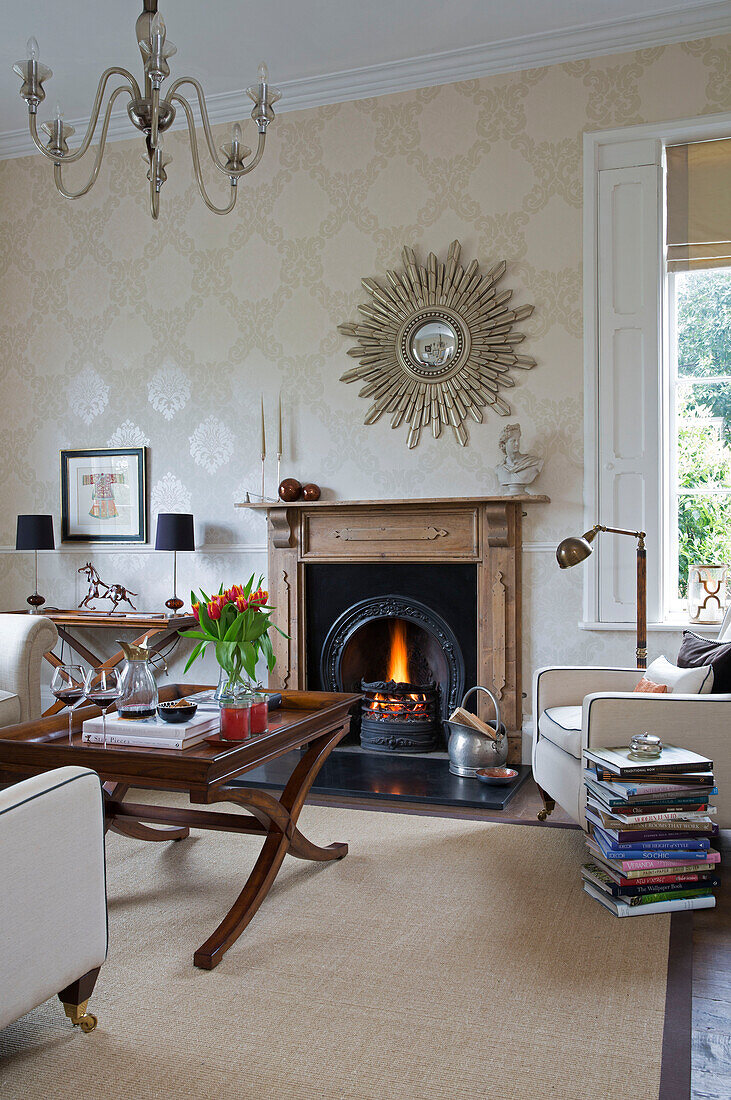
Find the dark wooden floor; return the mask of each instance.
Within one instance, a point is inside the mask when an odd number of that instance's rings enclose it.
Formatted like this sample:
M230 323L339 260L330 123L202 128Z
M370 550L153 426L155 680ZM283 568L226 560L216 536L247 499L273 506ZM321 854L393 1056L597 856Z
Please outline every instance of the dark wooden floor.
M693 1030L691 1100L728 1100L731 1096L731 886L728 873L722 873L722 887L718 892L716 909L694 912L693 957ZM434 816L528 824L544 827L577 828L572 820L558 806L544 826L535 817L543 802L532 779L527 779L502 813L478 809L459 809L429 805L411 805L395 802L313 796L308 801L321 805L338 804L376 811L429 814ZM723 864L731 865L731 830L722 836Z

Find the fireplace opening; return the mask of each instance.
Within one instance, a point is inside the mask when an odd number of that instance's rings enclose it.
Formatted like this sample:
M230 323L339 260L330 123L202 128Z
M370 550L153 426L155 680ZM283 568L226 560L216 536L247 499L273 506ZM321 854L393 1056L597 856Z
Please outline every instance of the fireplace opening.
M440 689L436 681L422 682L416 678L430 669L429 662L422 649L412 625L412 635L409 639L409 624L405 619L396 618L386 621L389 629L389 648L384 652L386 665L385 678L374 681L361 680L360 689L363 693L360 736L362 747L378 751L424 752L437 749L440 726ZM417 629L425 643L428 639L427 632Z
M439 613L424 603L394 594L362 601L348 607L333 623L321 647L320 682L329 690L363 693L364 699L351 725L351 732L364 748L376 751L421 753L447 748L443 721L459 702L464 689L465 668L461 648L451 627Z

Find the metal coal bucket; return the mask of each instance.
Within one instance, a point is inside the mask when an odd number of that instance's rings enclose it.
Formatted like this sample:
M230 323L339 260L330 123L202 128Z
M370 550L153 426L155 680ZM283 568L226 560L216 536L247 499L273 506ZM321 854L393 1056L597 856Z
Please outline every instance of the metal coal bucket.
M475 777L478 769L504 766L507 759L509 746L506 727L501 722L498 702L490 690L479 685L470 689L464 696L460 705L463 707L470 696L477 691L483 691L491 698L495 712L495 720L486 723L497 732L495 741L484 733L458 722L446 721L445 726L449 733L448 751L450 763L449 770L453 774L465 777Z

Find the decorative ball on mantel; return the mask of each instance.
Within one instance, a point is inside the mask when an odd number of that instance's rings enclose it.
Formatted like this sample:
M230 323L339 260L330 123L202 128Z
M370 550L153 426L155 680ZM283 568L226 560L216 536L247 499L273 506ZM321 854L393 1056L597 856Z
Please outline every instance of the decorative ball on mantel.
M283 502L293 502L299 499L302 493L302 487L300 482L293 478L286 478L280 483L278 491L279 497Z
M303 499L310 501L316 501L320 499L321 494L321 490L319 486L313 483L309 483L303 486L302 493Z

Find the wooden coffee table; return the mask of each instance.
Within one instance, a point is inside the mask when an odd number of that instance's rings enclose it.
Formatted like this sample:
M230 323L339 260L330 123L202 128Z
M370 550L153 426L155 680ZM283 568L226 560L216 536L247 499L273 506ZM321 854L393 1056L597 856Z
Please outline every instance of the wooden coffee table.
M6 782L74 763L95 770L103 781L107 829L128 837L152 841L183 840L192 828L263 835L265 844L241 892L222 922L194 954L194 965L212 970L246 927L268 893L287 853L301 859L321 861L341 859L348 853L347 843L333 843L323 848L309 841L297 827L297 820L314 781L328 755L349 728L349 713L361 696L339 693L284 691L282 708L271 712L269 732L236 745L208 745L205 741L184 751L81 744L81 721L99 713L98 708L86 707L75 713L73 746L69 744L67 715L53 716L0 729L0 779ZM303 750L279 799L266 791L230 785L238 776L295 749ZM130 787L187 792L192 804L232 803L250 811L246 814L130 803L124 800ZM179 698L208 688L195 685L171 685L159 691L161 700Z

